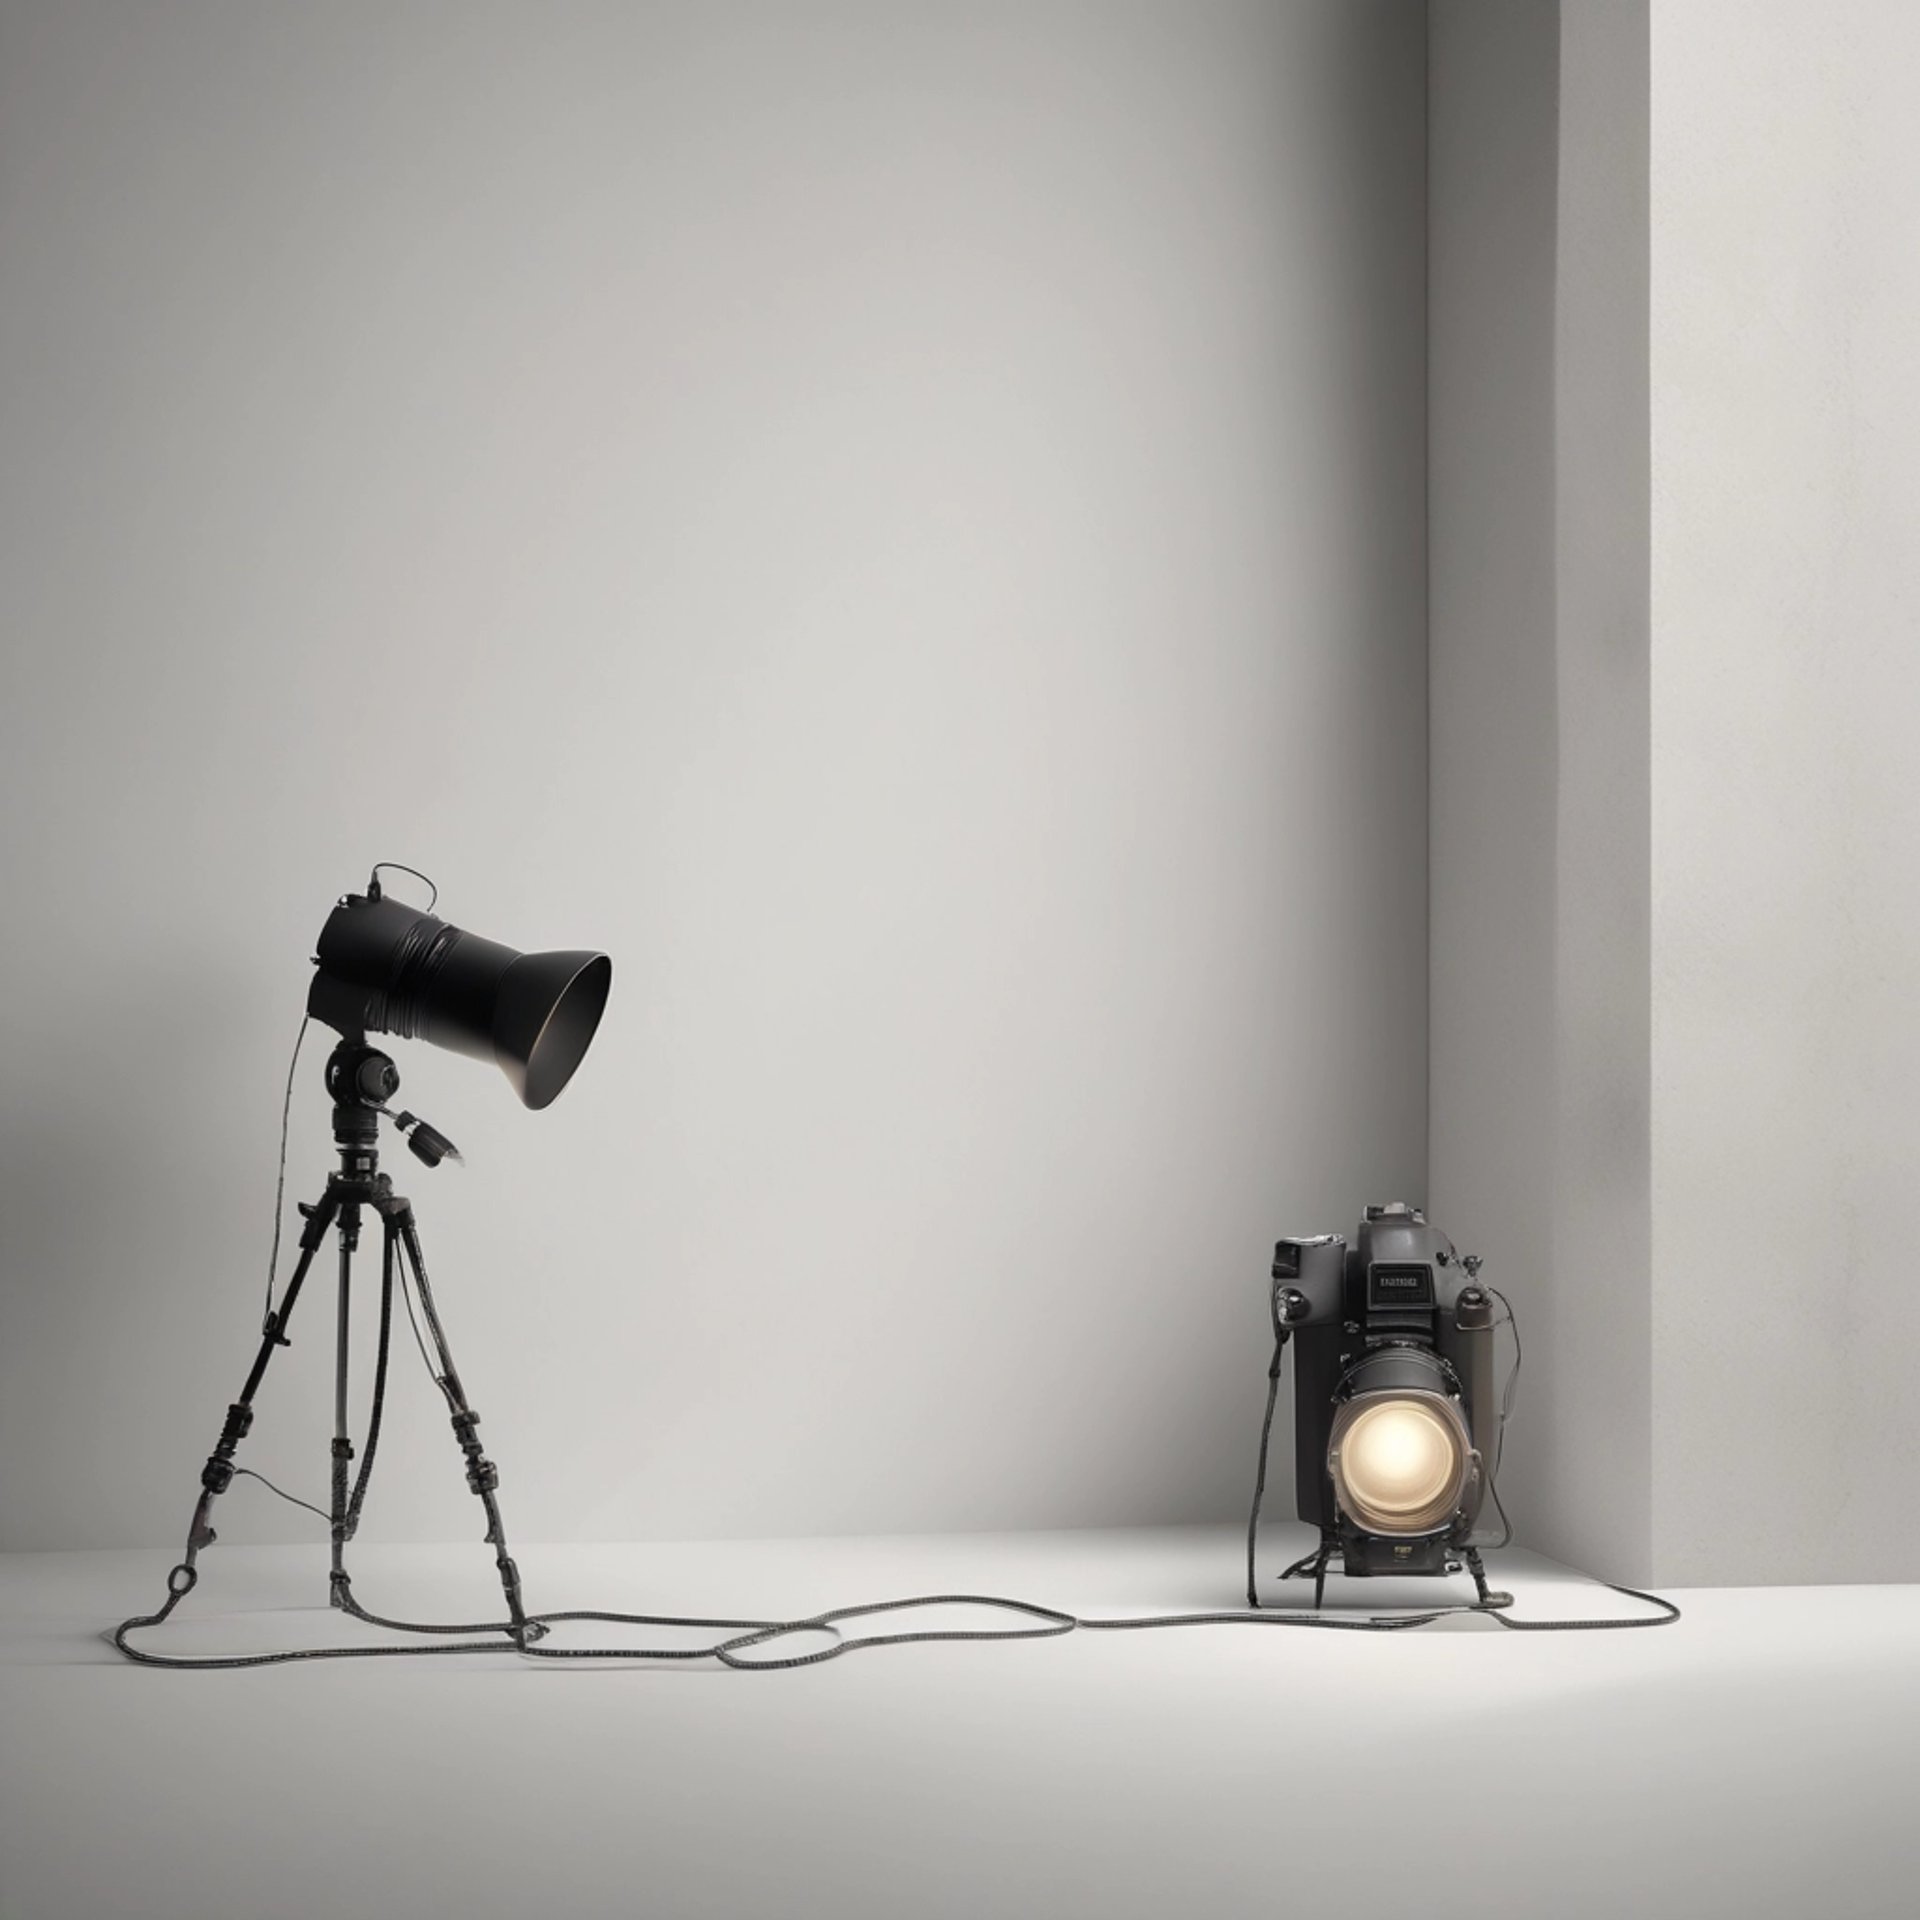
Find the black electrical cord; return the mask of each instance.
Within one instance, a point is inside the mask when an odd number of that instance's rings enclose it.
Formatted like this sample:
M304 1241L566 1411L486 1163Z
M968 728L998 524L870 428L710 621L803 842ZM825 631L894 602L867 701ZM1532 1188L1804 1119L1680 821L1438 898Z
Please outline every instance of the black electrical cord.
M1500 1518L1502 1530L1499 1539L1486 1543L1488 1550L1497 1550L1510 1546L1513 1536L1513 1528L1498 1489L1497 1474L1489 1474L1488 1493Z
M1275 1341L1269 1372L1269 1381L1261 1429L1254 1490L1247 1530L1246 1548L1247 1570L1246 1595L1248 1608L1258 1608L1256 1569L1257 1534L1266 1481L1271 1429L1274 1420L1283 1356L1289 1333L1276 1310L1273 1317Z
M1673 1624L1682 1616L1680 1606L1663 1596L1615 1583L1595 1580L1595 1584L1617 1594L1640 1601L1660 1610L1655 1616L1644 1616L1557 1620L1530 1620L1513 1618L1503 1610L1487 1609L1501 1626L1513 1631L1584 1631L1657 1627Z
M284 1093L277 1168L272 1241L266 1279L266 1298L264 1326L271 1323L274 1311L274 1295L283 1221L285 1178L292 1097L298 1061L311 1016L303 1016L292 1051Z
M375 862L371 872L370 887L373 891L373 898L379 898L377 874L383 870L401 871L420 879L430 887L430 899L424 911L431 913L437 903L437 884L429 876L410 866L392 861Z
M1349 1617L1257 1607L1113 1618L1089 1618L1027 1600L967 1593L916 1595L843 1607L781 1622L633 1613L596 1609L569 1609L530 1614L519 1631L508 1621L433 1623L393 1618L362 1607L344 1580L337 1589L343 1609L368 1624L398 1632L431 1636L492 1635L494 1639L451 1638L429 1646L390 1645L301 1649L246 1656L165 1656L132 1646L128 1633L163 1623L194 1583L190 1578L156 1613L124 1621L111 1637L117 1649L139 1663L182 1668L251 1667L311 1659L508 1652L552 1660L667 1662L713 1658L733 1669L774 1671L819 1665L855 1650L891 1645L1046 1639L1076 1632L1123 1632L1192 1626L1248 1625L1383 1634L1420 1628L1452 1615L1485 1614L1514 1631L1611 1630L1669 1625L1680 1618L1679 1606L1661 1596L1602 1582L1610 1590L1658 1609L1652 1617L1528 1621L1512 1619L1504 1609L1510 1602L1468 1602L1404 1614ZM723 1639L687 1648L597 1646L565 1649L538 1644L554 1625L586 1621L646 1627L695 1628L723 1632ZM847 1637L840 1623L887 1613L954 1605L983 1607L1020 1615L1034 1624L1011 1628L945 1628ZM751 1658L751 1649L800 1635L827 1635L830 1644L800 1654ZM1268 1426L1276 1392L1269 1389Z
M1503 1387L1496 1442L1495 1473L1503 1456L1504 1436L1507 1422L1512 1413L1517 1392L1517 1385L1523 1358L1523 1351L1516 1315L1510 1302L1501 1290L1490 1286L1485 1290L1500 1301L1505 1314L1505 1321L1512 1333L1514 1344L1514 1358Z
M234 1467L235 1477L247 1477L256 1480L279 1498L316 1515L323 1521L331 1523L331 1516L323 1509L314 1504L287 1492L262 1474L250 1468Z
M233 1669L311 1660L515 1652L524 1657L558 1660L667 1662L711 1658L739 1670L786 1670L822 1664L852 1651L890 1645L1048 1639L1077 1632L1127 1632L1192 1626L1245 1625L1378 1633L1409 1631L1455 1615L1486 1614L1512 1631L1587 1631L1659 1627L1678 1621L1681 1609L1665 1597L1606 1582L1596 1583L1659 1610L1651 1616L1570 1620L1521 1620L1510 1617L1505 1596L1393 1615L1343 1616L1262 1607L1256 1598L1255 1545L1287 1328L1274 1310L1275 1335L1248 1538L1248 1608L1093 1619L1024 1599L966 1593L916 1595L831 1609L802 1618L774 1621L569 1609L526 1615L522 1625L507 1621L434 1623L395 1619L363 1608L342 1575L334 1594L343 1610L367 1624L407 1634L454 1637L426 1646L388 1644L290 1649L252 1655L174 1656L133 1647L128 1635L163 1623L198 1582L194 1568L178 1566L169 1577L167 1600L155 1613L125 1620L108 1636L119 1651L140 1664L187 1669ZM540 1644L554 1625L585 1621L645 1627L693 1628L722 1633L724 1638L694 1647L551 1647ZM959 1604L1019 1614L1031 1625L1005 1628L944 1628L847 1636L840 1623L888 1613ZM366 1454L348 1512L356 1523L382 1418L387 1379L394 1261L383 1266L382 1308ZM1506 1384L1490 1489L1505 1529L1502 1546L1513 1534L1494 1484L1521 1356L1517 1320L1506 1297L1492 1288L1514 1330L1515 1359ZM405 1241L394 1245L401 1295L428 1376L440 1385L416 1318L412 1295L419 1282ZM750 1659L750 1650L798 1635L826 1635L829 1643L804 1653ZM331 1517L246 1468L237 1468L284 1498L331 1522Z
M1498 1479L1504 1455L1504 1434L1513 1410L1523 1353L1516 1315L1510 1302L1499 1289L1488 1286L1486 1291L1500 1301L1514 1341L1514 1357L1503 1386L1495 1438L1493 1462L1489 1472L1488 1490L1502 1525L1501 1537L1490 1545L1495 1549L1507 1547L1513 1539L1513 1527L1499 1492Z

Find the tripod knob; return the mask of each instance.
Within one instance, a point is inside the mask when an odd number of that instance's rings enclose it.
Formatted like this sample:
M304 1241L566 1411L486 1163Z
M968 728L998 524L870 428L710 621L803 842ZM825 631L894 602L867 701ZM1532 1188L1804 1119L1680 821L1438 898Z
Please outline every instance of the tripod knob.
M362 1044L343 1041L328 1059L325 1078L328 1090L337 1106L381 1107L398 1090L400 1081L397 1069L391 1057L378 1049Z

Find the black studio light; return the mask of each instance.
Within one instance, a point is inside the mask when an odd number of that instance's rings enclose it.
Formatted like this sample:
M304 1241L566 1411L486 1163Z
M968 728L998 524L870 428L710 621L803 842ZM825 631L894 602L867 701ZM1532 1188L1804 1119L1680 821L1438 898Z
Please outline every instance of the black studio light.
M1295 1492L1298 1517L1319 1529L1320 1545L1281 1577L1312 1575L1318 1607L1329 1565L1336 1559L1349 1576L1473 1574L1481 1605L1509 1603L1487 1587L1479 1548L1507 1542L1479 1528L1484 1503L1500 1508L1495 1480L1505 1414L1495 1384L1496 1291L1479 1283L1480 1260L1459 1254L1417 1207L1399 1202L1368 1207L1353 1242L1336 1233L1283 1239L1275 1245L1270 1303L1275 1342L1259 1478L1248 1542L1248 1601L1257 1607L1254 1554L1265 1459L1282 1352L1291 1339L1295 1348Z
M423 910L384 896L376 871L365 894L348 894L339 901L320 932L307 1012L355 1043L371 1032L412 1039L498 1064L526 1106L538 1110L551 1104L581 1064L599 1023L611 985L611 962L605 954L581 949L526 953L462 930Z
M338 1240L334 1432L331 1449L331 1605L372 1622L353 1595L343 1553L358 1525L377 1446L396 1291L412 1320L465 1460L467 1485L482 1502L509 1617L488 1628L524 1652L547 1628L525 1612L497 1501L498 1472L477 1440L479 1417L466 1400L429 1282L412 1207L379 1165L378 1122L388 1118L427 1167L457 1155L445 1134L390 1105L401 1084L397 1066L368 1035L413 1039L497 1064L527 1108L544 1110L574 1077L593 1039L609 996L612 963L604 953L582 949L525 953L452 925L426 910L387 897L380 884L382 862L362 893L342 896L320 929L307 1014L341 1036L324 1067L339 1163L316 1202L303 1205L298 1259L277 1307L270 1262L266 1314L254 1363L205 1463L183 1557L168 1576L168 1599L157 1613L123 1622L114 1641L131 1658L162 1665L251 1665L269 1656L200 1661L147 1653L129 1644L128 1630L159 1624L197 1583L197 1556L215 1541L211 1510L239 1473L234 1456L254 1421L254 1401L275 1350L291 1344L287 1328L315 1260L330 1231ZM357 1476L347 1419L354 1254L368 1213L382 1226L380 1316L373 1405ZM490 1649L499 1642L441 1642L441 1646Z

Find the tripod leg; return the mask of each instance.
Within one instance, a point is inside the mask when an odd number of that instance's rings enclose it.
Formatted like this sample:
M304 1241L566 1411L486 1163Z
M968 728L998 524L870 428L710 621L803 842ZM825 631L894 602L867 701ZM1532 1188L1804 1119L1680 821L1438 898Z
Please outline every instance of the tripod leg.
M1477 1547L1467 1546L1464 1551L1466 1561L1475 1583L1479 1606L1491 1610L1505 1609L1513 1604L1512 1594L1489 1589L1482 1559Z
M263 1328L261 1345L238 1399L230 1405L219 1439L202 1470L202 1490L193 1514L185 1555L169 1579L169 1589L176 1600L190 1590L197 1576L194 1565L198 1552L217 1538L209 1518L214 1500L229 1487L234 1476L233 1455L252 1425L252 1403L275 1347L290 1344L284 1332L317 1252L341 1205L331 1181L317 1204L300 1207L306 1222L300 1237L300 1255L278 1312L270 1314Z
M331 1567L329 1579L329 1604L341 1606L341 1587L346 1578L343 1554L349 1531L349 1473L353 1452L348 1423L349 1345L352 1259L358 1245L361 1212L359 1200L345 1199L338 1205L339 1255L336 1324L335 1420L331 1451Z
M396 1230L388 1220L383 1237L380 1313L371 1408L364 1452L346 1513L346 1539L355 1537L379 1441L389 1359L396 1256Z
M480 1420L466 1400L432 1296L410 1202L389 1192L375 1202L402 1244L441 1371L437 1380L451 1411L451 1424L467 1460L467 1485L482 1501L488 1523L485 1541L496 1548L496 1563L509 1614L508 1634L520 1645L543 1636L545 1629L525 1616L518 1570L510 1555L497 1500L498 1470L484 1454L475 1432Z
M336 1478L333 1489L333 1556L329 1590L329 1605L369 1618L352 1598L349 1574L344 1563L344 1546L356 1533L379 1443L389 1360L396 1256L396 1230L390 1217L384 1221L382 1256L380 1313L371 1406L365 1448L349 1498L346 1487L346 1464L353 1456L347 1434L347 1380L348 1374L347 1309L342 1301L336 1356L336 1429L334 1452ZM344 1250L342 1284L346 1283Z

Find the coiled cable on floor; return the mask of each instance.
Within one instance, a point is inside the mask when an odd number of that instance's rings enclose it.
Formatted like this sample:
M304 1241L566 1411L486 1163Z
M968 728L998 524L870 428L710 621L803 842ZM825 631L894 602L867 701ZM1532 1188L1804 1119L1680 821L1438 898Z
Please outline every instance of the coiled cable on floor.
M1607 1582L1594 1583L1656 1609L1654 1614L1565 1620L1513 1618L1506 1595L1400 1613L1350 1616L1263 1607L1257 1597L1255 1552L1269 1446L1288 1331L1277 1315L1247 1544L1247 1608L1094 1618L1020 1598L966 1593L928 1594L855 1604L781 1621L656 1614L585 1608L527 1614L522 1625L509 1621L434 1623L392 1618L361 1607L344 1572L335 1576L332 1593L340 1609L368 1625L433 1640L429 1645L387 1644L286 1649L247 1655L164 1655L134 1646L129 1634L162 1625L197 1583L197 1569L184 1561L169 1574L167 1600L156 1612L123 1621L106 1636L123 1655L140 1664L181 1669L229 1669L334 1659L514 1653L527 1658L595 1662L685 1662L710 1658L737 1670L776 1671L820 1665L854 1651L886 1646L1050 1639L1085 1632L1127 1632L1205 1626L1285 1627L1324 1631L1389 1633L1419 1629L1451 1616L1488 1614L1507 1630L1525 1632L1624 1630L1671 1625L1681 1617L1679 1606L1662 1596ZM385 1268L367 1449L350 1507L350 1525L357 1522L378 1437L386 1389L395 1265L402 1299L430 1378L434 1372L414 1315L412 1270L404 1259ZM542 1644L554 1626L571 1622L705 1630L721 1637L692 1647L559 1647ZM892 1613L947 1606L973 1606L1017 1615L1030 1624L997 1628L944 1627L847 1635L841 1624ZM800 1653L751 1658L752 1650L800 1636L826 1637L828 1644ZM1500 1295L1515 1336L1516 1357L1501 1401L1503 1435L1519 1363L1518 1332L1510 1304ZM239 1469L291 1503L322 1512L247 1469Z

